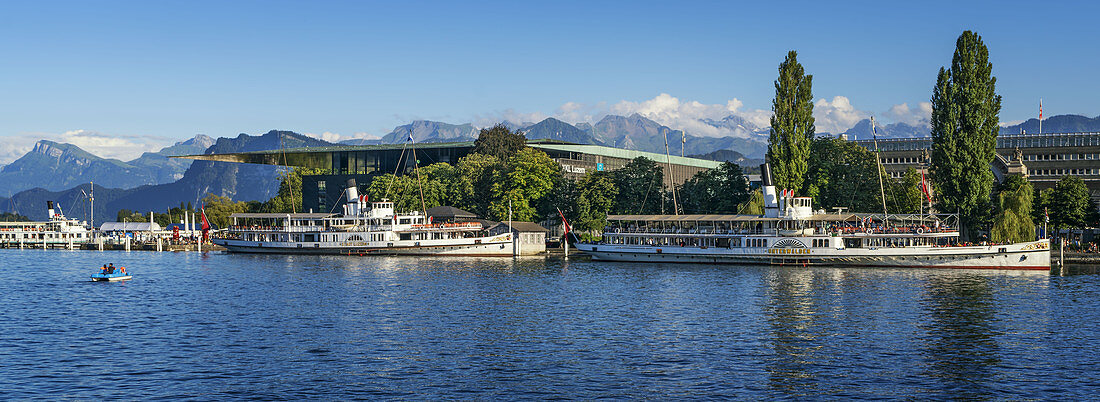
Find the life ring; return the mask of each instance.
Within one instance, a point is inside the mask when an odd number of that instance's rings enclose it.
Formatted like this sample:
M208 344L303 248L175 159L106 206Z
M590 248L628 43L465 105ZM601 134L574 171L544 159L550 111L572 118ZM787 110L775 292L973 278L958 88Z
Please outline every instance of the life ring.
M917 228L916 230L916 234L920 235L924 234L924 229L922 228Z

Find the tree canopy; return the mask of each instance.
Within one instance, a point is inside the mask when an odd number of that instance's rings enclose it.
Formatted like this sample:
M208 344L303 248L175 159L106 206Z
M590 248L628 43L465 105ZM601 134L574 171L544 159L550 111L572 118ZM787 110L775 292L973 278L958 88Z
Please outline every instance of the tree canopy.
M481 130L475 143L473 152L480 154L493 156L503 160L515 155L521 149L526 147L526 138L523 133L518 131L514 132L510 130L502 124L498 124L493 127Z
M968 225L979 223L989 209L993 178L989 165L994 159L1001 101L995 90L996 79L993 75L988 51L980 36L971 31L965 31L958 38L950 69L940 67L931 101L933 109L931 118L932 152L931 175L939 195L937 208L942 211L959 212L964 236L968 236Z
M1049 203L1051 225L1058 229L1079 228L1087 225L1092 205L1089 191L1081 178L1076 176L1065 176L1058 182L1050 196Z
M319 174L322 170L299 167L296 167L282 171L279 175L280 185L276 195L264 203L261 207L262 212L285 213L299 212L298 210L302 204L302 176L306 175Z
M1026 178L1019 175L1011 175L999 186L996 198L996 214L990 234L990 239L995 242L1008 243L1031 241L1035 239L1035 226L1032 215L1033 188Z
M851 211L862 212L881 211L881 199L878 184L879 167L872 152L852 142L832 137L818 137L812 142L806 181L804 185L804 194L813 198L813 204L821 208L846 207Z
M611 172L613 182L619 190L614 202L613 212L617 214L652 214L663 213L663 199L664 195L663 186L663 170L654 160L639 156L623 167Z
M512 219L523 221L533 221L537 216L536 205L543 198L547 196L554 187L553 177L561 174L561 167L543 152L532 148L525 147L507 160L507 164L491 188L492 200L489 204L490 217L497 220L503 220L508 218L509 201L511 202L512 214Z
M750 193L747 180L740 166L730 162L723 162L718 168L709 170L700 171L682 185L680 192L684 213L689 214L734 214L738 212L741 204L749 199Z
M786 59L779 65L779 76L774 83L776 92L772 107L771 127L767 157L771 167L774 184L781 189L802 189L805 177L810 149L810 144L815 132L812 97L812 75L806 75L802 66L797 60L797 53L792 50L787 55Z

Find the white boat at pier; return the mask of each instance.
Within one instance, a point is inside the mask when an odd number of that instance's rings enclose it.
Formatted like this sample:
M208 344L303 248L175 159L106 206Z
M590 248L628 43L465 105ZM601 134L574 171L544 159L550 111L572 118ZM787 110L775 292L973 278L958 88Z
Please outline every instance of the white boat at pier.
M577 248L598 260L621 261L793 265L801 266L818 265L873 267L946 268L1050 270L1050 243L1049 239L1009 244L967 244L960 241L958 229L952 224L958 220L954 215L911 215L907 216L876 214L828 213L812 210L810 198L779 194L771 183L770 173L766 164L763 168L765 215L613 215L608 217L609 224L600 242L576 244Z
M47 213L49 217L48 221L28 222L0 222L0 246L7 247L20 247L77 248L81 245L92 241L92 232L86 222L73 218L68 218L64 215L59 206L55 209L54 202L47 200Z
M375 202L359 197L354 181L350 179L345 194L348 200L341 213L239 213L231 215L233 221L225 236L211 240L231 252L256 253L370 255L438 255L461 256L511 256L515 251L512 233L488 235L480 223L472 222L446 223L434 223L421 212L396 213L392 202L385 199Z

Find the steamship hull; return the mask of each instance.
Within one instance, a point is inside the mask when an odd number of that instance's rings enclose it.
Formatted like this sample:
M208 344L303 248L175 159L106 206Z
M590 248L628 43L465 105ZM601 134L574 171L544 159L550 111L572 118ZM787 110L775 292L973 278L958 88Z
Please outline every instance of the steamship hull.
M1045 240L1004 245L959 247L915 247L868 249L763 248L734 249L668 246L660 247L637 245L591 244L578 244L577 248L597 260L631 262L656 262L760 265L818 266L909 268L1031 270L1050 270L1049 240ZM775 244L785 238L774 238Z
M213 239L215 244L225 247L227 251L239 253L274 254L353 255L359 256L372 255L464 256L511 256L513 251L511 239L505 235L490 237L464 239L460 242L456 241L439 242L421 241L417 242L409 241L383 242L379 243L367 242L350 242L332 243L318 242L313 243L291 242L261 242L224 239Z

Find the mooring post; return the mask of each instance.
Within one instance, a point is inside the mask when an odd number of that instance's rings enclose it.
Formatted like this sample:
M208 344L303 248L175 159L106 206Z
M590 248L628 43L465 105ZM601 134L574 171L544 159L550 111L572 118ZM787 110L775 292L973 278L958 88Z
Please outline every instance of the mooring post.
M1059 263L1060 271L1061 275L1065 276L1066 270L1064 260L1064 254L1065 242L1064 238L1059 238L1060 250Z

